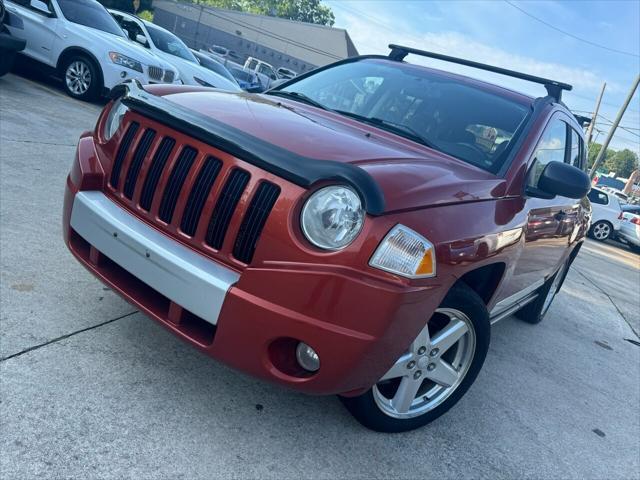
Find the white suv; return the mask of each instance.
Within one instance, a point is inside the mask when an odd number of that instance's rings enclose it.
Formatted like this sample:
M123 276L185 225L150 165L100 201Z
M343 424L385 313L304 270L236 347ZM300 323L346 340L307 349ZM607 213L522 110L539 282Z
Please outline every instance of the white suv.
M134 78L143 83L173 83L179 80L175 68L169 63L160 59L128 39L122 30L101 4L94 0L6 0L5 5L11 16L10 34L27 41L23 54L57 70L63 78L64 88L70 96L84 100L92 99L127 79Z
M230 91L242 91L237 83L232 82L225 77L203 67L182 40L169 31L154 24L127 13L110 9L109 12L130 38L147 48L159 57L171 63L179 70L181 79L184 84L218 88Z
M614 236L621 226L621 207L616 196L603 190L596 188L592 188L588 195L592 208L592 225L589 232L590 236L599 241L604 241Z

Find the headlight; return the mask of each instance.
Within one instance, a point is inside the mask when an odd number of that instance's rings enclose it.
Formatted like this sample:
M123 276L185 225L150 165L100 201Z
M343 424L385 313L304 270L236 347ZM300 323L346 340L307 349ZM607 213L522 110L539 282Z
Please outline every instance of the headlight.
M364 213L359 196L350 188L342 186L331 186L320 189L308 199L303 208L301 217L302 229L305 236L311 243L323 249L330 250L339 250L349 245L357 237L364 223Z
M215 88L214 86L203 80L199 78L194 76L194 80L201 85L207 87Z
M370 266L409 278L424 278L436 276L436 263L434 247L428 240L409 228L399 224L394 227L387 235L378 247L370 261Z
M130 69L138 71L143 74L142 64L138 61L126 56L116 52L109 52L109 56L112 62Z
M104 139L107 141L111 139L121 124L124 116L127 113L128 109L118 98L113 104L107 116L105 123L103 134Z

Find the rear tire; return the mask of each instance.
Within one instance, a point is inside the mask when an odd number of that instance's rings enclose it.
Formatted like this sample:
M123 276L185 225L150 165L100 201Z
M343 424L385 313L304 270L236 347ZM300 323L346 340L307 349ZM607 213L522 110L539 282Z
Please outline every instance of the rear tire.
M86 55L74 54L67 58L62 66L61 72L63 80L63 86L68 95L74 98L85 101L91 101L96 99L102 90L102 84L101 73L98 65Z
M612 237L614 230L612 224L604 220L600 220L592 225L589 231L589 236L595 240L603 242Z
M341 401L353 416L365 427L380 432L404 432L424 426L450 410L463 396L474 382L485 360L490 341L490 323L485 304L477 294L464 284L457 284L449 292L426 326L409 348L375 386L360 396L350 398L340 397Z
M565 261L558 271L549 279L545 283L538 291L538 295L536 299L514 314L515 316L524 321L531 324L538 324L543 320L557 294L560 290L566 277L570 265L569 261Z

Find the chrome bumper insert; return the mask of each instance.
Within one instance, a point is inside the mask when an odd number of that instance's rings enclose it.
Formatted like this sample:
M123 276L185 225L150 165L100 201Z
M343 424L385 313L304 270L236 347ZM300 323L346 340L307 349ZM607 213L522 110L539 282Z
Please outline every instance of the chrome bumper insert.
M117 264L160 293L182 307L212 324L216 324L227 292L239 279L240 275L236 272L210 260L166 236L139 220L107 198L101 191L82 191L75 196L70 222L73 229L88 242Z

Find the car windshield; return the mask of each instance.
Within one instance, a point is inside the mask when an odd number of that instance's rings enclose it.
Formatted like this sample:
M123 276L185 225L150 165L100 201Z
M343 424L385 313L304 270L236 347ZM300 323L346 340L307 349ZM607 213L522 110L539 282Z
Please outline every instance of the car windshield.
M164 52L184 59L196 63L198 63L195 57L181 40L172 33L145 23L147 29L154 45L160 50Z
M385 60L370 59L346 63L314 73L272 93L278 95L289 95L295 99L312 103L408 138L495 173L499 169L519 127L531 110L531 106L496 95L466 82L427 69Z
M125 36L124 32L113 18L101 4L93 0L57 0L63 15L68 21L106 32L121 37Z
M232 69L232 73L235 78L241 81L249 83L253 82L253 75L247 72L240 69L234 68L236 69Z
M209 70L210 70L227 79L233 83L238 84L236 80L223 65L212 59L206 55L197 53L194 53L197 57L201 65Z

